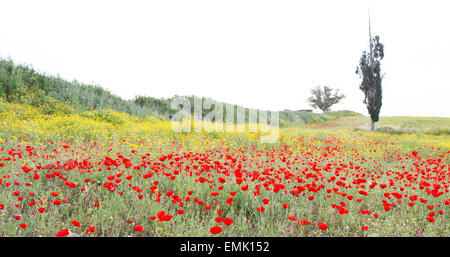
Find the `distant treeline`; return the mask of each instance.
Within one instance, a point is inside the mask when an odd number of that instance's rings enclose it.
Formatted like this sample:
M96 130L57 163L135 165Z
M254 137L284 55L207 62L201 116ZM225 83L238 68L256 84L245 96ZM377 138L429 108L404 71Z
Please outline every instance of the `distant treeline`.
M137 96L132 100L125 100L120 97L115 95L99 86L82 84L76 81L69 82L59 77L51 75L39 73L29 66L16 64L11 60L7 60L0 58L0 98L4 101L25 104L37 107L45 114L54 114L63 113L68 114L77 112L78 113L100 109L111 109L121 112L141 117L145 117L150 115L162 118L170 118L180 110L171 108L172 101L175 96L171 98L157 98L146 96ZM286 110L279 113L280 121L281 126L304 124L326 121L332 119L342 116L360 115L354 112L348 111L329 112L321 114L317 114L305 111L292 111ZM193 112L194 104L194 98L200 99L194 96L188 96ZM225 103L222 103L224 107L224 121L226 116L226 112ZM203 116L211 110L202 110ZM248 121L248 109L245 113L246 121Z

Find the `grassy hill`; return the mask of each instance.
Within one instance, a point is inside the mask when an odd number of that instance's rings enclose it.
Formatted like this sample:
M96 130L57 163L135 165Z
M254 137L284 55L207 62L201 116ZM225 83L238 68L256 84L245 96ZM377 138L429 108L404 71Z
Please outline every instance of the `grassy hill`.
M18 65L10 60L5 60L0 58L0 97L3 101L11 103L18 103L32 106L38 108L42 113L51 115L58 113L68 114L79 113L83 113L88 111L110 109L120 112L140 117L154 116L167 119L172 117L178 110L171 109L171 104L173 97L160 99L148 96L137 96L132 100L125 100L117 96L97 85L88 85L82 84L76 81L70 82L63 79L57 76L39 73L29 66L25 65ZM346 116L359 116L361 115L351 111L339 111L320 114L302 111L294 111L286 110L280 112L280 126L297 126L305 124L318 123L327 121ZM194 102L195 96L188 96L192 107ZM208 110L203 110L203 116L210 111ZM248 122L248 111L246 111L246 119ZM224 110L224 120L226 116L226 110Z

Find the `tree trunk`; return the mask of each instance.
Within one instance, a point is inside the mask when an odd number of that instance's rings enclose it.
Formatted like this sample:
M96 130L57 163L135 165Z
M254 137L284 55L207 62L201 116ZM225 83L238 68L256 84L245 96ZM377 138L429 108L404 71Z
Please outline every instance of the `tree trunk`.
M371 131L375 131L375 122L373 121L371 121Z

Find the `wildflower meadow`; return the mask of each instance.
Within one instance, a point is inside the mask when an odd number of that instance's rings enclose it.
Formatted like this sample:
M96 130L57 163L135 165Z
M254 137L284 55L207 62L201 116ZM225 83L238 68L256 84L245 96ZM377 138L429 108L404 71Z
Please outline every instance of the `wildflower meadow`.
M173 132L169 120L153 116L141 117L109 109L66 114L62 112L47 114L35 106L1 101L0 107L0 236L51 236L109 237L140 236L152 237L167 236L359 236L449 236L450 223L448 218L450 202L449 186L450 172L449 160L450 142L448 135L435 135L417 132L398 134L360 130L318 128L313 126L281 127L278 142L269 144L260 142L262 132L220 133ZM348 116L336 120L342 124L355 118Z

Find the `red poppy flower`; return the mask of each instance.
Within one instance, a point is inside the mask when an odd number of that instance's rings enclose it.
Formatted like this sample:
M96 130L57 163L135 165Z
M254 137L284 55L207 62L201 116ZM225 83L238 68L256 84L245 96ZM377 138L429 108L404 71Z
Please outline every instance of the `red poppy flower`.
M95 231L95 227L91 227L85 231L87 232L85 233L88 233L89 234L94 232Z
M299 223L298 224L302 226L306 225L310 225L312 223L306 220L301 220L297 222Z
M223 221L223 223L227 225L231 225L233 222L234 221L230 218L224 218Z
M165 211L161 211L157 212L157 215L155 215L159 218L160 218L165 215Z
M156 216L158 217L158 220L156 220L161 222L164 221L168 221L172 219L174 217L170 214L165 214L165 211L159 211Z
M328 226L324 223L320 223L319 221L318 225L319 229L324 230L328 229Z
M137 224L134 228L134 230L138 232L142 232L144 228L144 227L138 224L138 226Z
M76 226L80 227L80 225L79 221L75 221L75 220L71 222L74 226Z
M76 184L72 182L66 181L68 182L65 182L66 185L71 188L75 188L76 186Z
M60 231L56 233L56 237L64 237L70 234L68 229L64 229L60 230Z
M211 228L210 231L211 234L219 234L222 230L222 228L218 226L215 226Z

